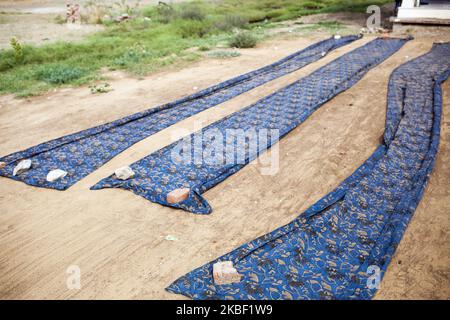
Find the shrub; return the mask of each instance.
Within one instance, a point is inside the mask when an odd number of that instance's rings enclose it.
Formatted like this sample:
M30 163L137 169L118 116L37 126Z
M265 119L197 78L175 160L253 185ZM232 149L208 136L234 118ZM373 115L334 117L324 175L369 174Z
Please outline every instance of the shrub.
M198 49L199 51L203 51L203 52L211 50L211 47L210 47L206 45L201 45Z
M160 2L156 8L158 16L157 17L157 21L167 24L176 18L176 13L172 6L169 5L163 2Z
M205 13L203 11L199 6L190 4L186 4L181 6L180 11L180 18L186 20L190 20L201 21L205 19L206 17Z
M234 28L241 28L245 27L248 23L248 18L238 14L229 14L224 17L220 20L215 23L215 27L220 30L224 31L228 31Z
M210 24L203 21L199 21L191 20L189 21L183 20L179 21L178 20L177 27L178 33L184 38L192 38L199 37L201 38L208 34L210 30Z
M46 65L38 68L35 74L35 78L38 80L44 81L51 84L65 84L80 78L86 74L86 71L80 68L67 66L68 65Z
M22 62L24 57L23 48L19 41L18 42L17 38L13 37L10 41L10 44L13 49L14 53L14 59L17 64Z
M256 46L257 42L257 38L253 35L251 33L245 32L240 32L235 35L231 38L229 43L230 47L241 48L251 48Z

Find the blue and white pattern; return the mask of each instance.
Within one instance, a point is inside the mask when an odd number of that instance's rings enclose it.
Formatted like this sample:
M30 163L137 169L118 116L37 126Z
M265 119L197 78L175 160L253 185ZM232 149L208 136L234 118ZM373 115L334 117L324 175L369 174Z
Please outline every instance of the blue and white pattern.
M0 161L6 163L6 167L0 169L0 176L11 178L34 186L65 190L134 144L182 120L226 101L263 84L297 70L311 63L320 59L331 51L357 40L359 36L348 36L338 39L330 38L312 45L277 62L267 66L221 83L179 100L122 118L118 120L46 142L19 152L3 157ZM31 159L32 163L31 169L16 176L12 174L15 166L23 159ZM46 177L49 171L59 169L69 172L65 177L54 182L47 182Z
M181 277L166 289L171 292L185 295L195 299L370 299L377 289L368 285L370 267L379 268L382 277L421 198L434 164L439 142L442 101L441 84L450 74L450 43L435 44L430 52L402 65L392 73L389 84L386 125L384 142L364 164L335 190L323 198L290 223L243 246ZM239 284L215 285L212 278L212 266L215 262L231 260L239 273L243 276Z
M191 145L187 152L191 152L194 159L196 136L207 137L211 132L220 131L225 141L228 129L238 129L253 132L259 136L263 130L275 130L281 138L295 128L311 115L316 109L341 92L351 87L365 75L368 71L386 59L403 46L407 39L383 38L378 38L340 57L309 75L241 110L204 128L200 133L195 133L186 139ZM212 152L209 159L204 157L203 161L177 162L173 159L174 150L179 148L183 142L178 141L166 147L155 152L131 165L132 170L136 173L135 178L125 181L119 180L113 175L99 182L91 189L112 188L110 187L128 189L150 201L200 214L208 214L213 210L201 194L222 181L239 170L277 141L278 137L257 146L258 153L250 153L250 140L240 145L233 146L235 159L244 153L245 161L224 163L214 161L217 155ZM190 195L186 200L176 203L167 203L167 196L172 190L180 188L190 188ZM210 139L204 138L202 142L202 150L213 150L218 140L213 135ZM229 149L223 148L221 158L226 160Z

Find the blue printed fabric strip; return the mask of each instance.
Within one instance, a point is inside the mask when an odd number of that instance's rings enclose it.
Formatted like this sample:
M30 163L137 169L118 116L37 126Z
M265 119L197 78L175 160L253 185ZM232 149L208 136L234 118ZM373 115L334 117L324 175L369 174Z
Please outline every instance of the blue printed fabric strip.
M378 38L340 57L309 75L241 110L213 124L194 134L172 144L150 155L131 165L132 170L136 173L135 178L124 181L112 175L96 184L92 189L98 189L110 187L127 189L154 202L199 214L208 214L213 210L201 194L236 172L300 124L319 107L338 94L354 85L372 68L400 49L407 39L386 39ZM185 200L174 203L168 201L168 195L176 189L189 190L189 195Z
M434 164L439 142L442 103L441 84L450 74L450 43L437 44L426 54L402 65L392 73L389 84L386 124L384 142L364 164L335 190L319 201L290 223L243 246L181 277L166 289L173 293L182 294L195 299L371 299L388 265L421 198ZM218 261L232 261L242 278L239 283L220 285L215 284L212 275L213 264Z
M347 36L339 39L331 38L312 45L275 63L208 88L180 100L157 107L102 125L56 139L4 157L0 159L6 166L0 170L0 176L11 178L34 186L65 190L98 168L118 154L145 138L180 121L207 109L215 106L263 84L297 70L311 63L320 59L331 51L357 40L359 36ZM32 162L31 169L14 176L13 169L20 161L29 158ZM47 182L46 177L49 171L59 169L69 172L65 177L53 182Z

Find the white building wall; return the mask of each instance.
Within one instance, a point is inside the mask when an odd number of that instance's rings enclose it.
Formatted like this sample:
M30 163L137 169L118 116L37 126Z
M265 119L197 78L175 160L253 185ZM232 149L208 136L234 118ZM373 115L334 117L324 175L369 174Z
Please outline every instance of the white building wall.
M420 0L403 0L401 6L399 7L397 17L401 19L403 18L410 19L439 19L450 20L450 1L438 0L428 0L429 4L425 5L420 5Z

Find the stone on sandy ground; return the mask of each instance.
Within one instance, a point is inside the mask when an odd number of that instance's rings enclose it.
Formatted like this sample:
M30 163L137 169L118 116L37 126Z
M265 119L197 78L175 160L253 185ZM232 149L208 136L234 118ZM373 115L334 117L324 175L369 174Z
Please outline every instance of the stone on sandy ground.
M232 261L221 261L223 262L218 262L213 265L213 273L214 283L218 285L228 284L233 283L240 282L242 276L241 276L233 266L233 265Z
M53 182L59 179L64 178L67 174L67 172L63 170L59 169L54 169L56 170L51 170L47 175L46 180L49 182Z
M4 162L0 162L0 169L4 169L2 168L6 167L7 164Z
M117 178L121 180L126 180L134 177L135 173L129 166L126 166L116 169L114 173Z
M170 192L167 196L167 202L172 204L174 203L178 203L185 200L189 196L190 190L189 188L179 188L181 189L176 189Z
M20 161L16 166L13 171L13 176L17 176L16 175L28 170L29 169L31 168L31 160L27 159Z

